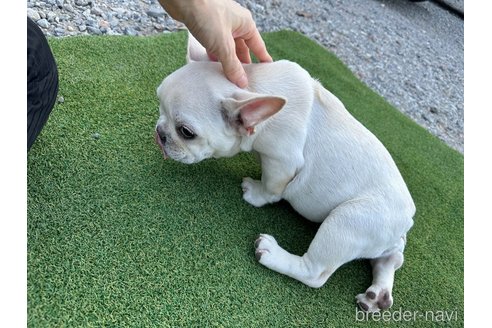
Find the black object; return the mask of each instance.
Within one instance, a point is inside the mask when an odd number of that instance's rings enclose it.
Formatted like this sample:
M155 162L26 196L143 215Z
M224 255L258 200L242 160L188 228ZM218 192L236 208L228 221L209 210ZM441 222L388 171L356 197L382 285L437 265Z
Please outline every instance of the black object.
M27 21L27 150L29 151L33 143L45 124L52 109L55 103L58 90L58 72L55 60L52 53L46 38L35 22L34 23L28 16Z
M462 19L464 19L464 11L459 9L454 6L443 0L429 0L431 2L435 3L435 4L443 9L448 11L453 14ZM408 0L411 2L424 2L429 1L427 0Z

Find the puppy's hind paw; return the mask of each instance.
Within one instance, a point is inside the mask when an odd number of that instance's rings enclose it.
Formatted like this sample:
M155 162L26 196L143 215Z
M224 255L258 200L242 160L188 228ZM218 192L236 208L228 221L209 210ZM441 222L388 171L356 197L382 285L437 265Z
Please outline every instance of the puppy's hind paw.
M356 295L357 304L361 309L367 312L377 312L381 310L385 310L391 307L393 303L393 299L390 291L372 286L364 293Z
M254 244L255 248L255 256L257 260L261 263L261 259L263 255L267 254L271 254L272 248L276 246L278 247L278 245L276 241L272 236L265 234L260 234L257 239L256 239Z
M279 268L283 267L288 266L289 254L282 248L278 244L274 237L266 234L260 234L256 240L254 244L255 248L255 256L259 263L271 269L279 272Z

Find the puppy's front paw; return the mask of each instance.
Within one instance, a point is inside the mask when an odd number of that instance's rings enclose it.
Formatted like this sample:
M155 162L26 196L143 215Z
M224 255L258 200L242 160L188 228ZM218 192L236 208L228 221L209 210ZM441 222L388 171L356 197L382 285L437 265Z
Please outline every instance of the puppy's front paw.
M241 184L243 192L243 199L250 204L256 207L260 207L264 205L268 202L264 196L263 186L261 182L250 178L246 176Z

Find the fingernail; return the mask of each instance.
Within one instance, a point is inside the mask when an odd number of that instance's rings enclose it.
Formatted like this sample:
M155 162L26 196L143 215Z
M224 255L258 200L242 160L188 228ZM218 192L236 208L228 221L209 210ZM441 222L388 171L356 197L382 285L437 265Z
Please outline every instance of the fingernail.
M248 80L245 74L243 74L239 79L237 82L237 85L241 88L245 88L248 84Z

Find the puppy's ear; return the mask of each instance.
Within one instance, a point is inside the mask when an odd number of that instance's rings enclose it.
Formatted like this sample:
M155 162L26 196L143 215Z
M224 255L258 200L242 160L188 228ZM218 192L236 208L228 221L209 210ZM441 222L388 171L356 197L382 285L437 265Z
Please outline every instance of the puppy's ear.
M190 32L188 32L188 37L187 54L186 59L187 63L195 61L210 61L210 59L207 53L205 48L200 44Z
M260 123L266 120L281 110L286 103L286 99L277 96L255 95L250 98L243 100L239 100L232 98L227 98L222 101L222 106L225 119L243 135L249 136L255 132L255 126Z

